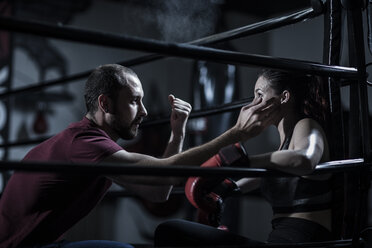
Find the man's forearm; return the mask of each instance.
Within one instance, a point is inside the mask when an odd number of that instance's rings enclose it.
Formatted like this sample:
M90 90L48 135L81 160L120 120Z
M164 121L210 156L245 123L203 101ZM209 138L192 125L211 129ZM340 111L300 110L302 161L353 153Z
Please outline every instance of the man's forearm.
M179 154L173 156L169 158L171 163L177 165L193 165L198 166L216 154L222 148L226 146L240 141L239 134L232 128L227 131L218 137L204 144L187 150Z
M175 137L172 132L171 135L164 153L162 158L166 158L179 153L183 151L184 136L180 137Z

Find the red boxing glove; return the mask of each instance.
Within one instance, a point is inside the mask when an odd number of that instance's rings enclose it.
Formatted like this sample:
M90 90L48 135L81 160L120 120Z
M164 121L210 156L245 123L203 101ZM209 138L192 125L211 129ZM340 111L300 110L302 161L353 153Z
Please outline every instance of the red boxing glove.
M212 189L212 191L199 198L196 198L195 201L190 201L198 210L198 217L197 215L198 222L223 229L228 229L225 227L222 228L221 223L222 214L224 210L224 198L235 195L241 195L241 191L234 181L230 179L226 179Z
M223 198L230 195L240 192L236 184L230 179L194 177L190 177L187 181L185 187L185 194L191 204L195 207L200 210L201 222L205 224L209 224L213 226L218 226L221 214L223 210ZM243 165L247 166L249 165L249 161L244 150L240 144L236 142L236 144L225 147L220 150L219 153L214 156L201 165L201 167L210 167L233 166Z
M202 164L201 167L231 167L235 166L240 167L249 167L249 159L245 150L243 146L239 143L234 143L236 144L230 145L220 149L218 153Z
M215 182L209 181L204 178L197 177L195 178L189 178L186 184L185 189L185 194L189 201L194 207L203 211L209 213L217 214L223 211L223 201L225 197L240 195L241 191L234 181L230 179L219 180L219 183L210 190L210 183L216 184Z

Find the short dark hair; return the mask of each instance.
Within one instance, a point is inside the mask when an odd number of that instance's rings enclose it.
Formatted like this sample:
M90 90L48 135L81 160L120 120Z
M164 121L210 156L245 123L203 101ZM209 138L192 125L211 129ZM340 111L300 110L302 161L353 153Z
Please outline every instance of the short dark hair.
M116 64L105 64L107 65L102 65L93 70L93 71L88 78L85 85L85 91L84 95L87 112L92 114L96 112L98 108L98 104L97 100L100 94L104 94L116 101L117 95L120 89L128 84L128 76L133 76L137 77L135 72L129 68Z

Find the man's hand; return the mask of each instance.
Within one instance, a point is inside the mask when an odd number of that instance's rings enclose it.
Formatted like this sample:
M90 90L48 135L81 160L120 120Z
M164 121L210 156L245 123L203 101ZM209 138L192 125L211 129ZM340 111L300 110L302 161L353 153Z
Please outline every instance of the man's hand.
M173 138L182 138L185 136L186 128L186 124L189 116L192 109L192 106L188 103L178 98L175 98L172 94L168 96L168 97L172 110L170 121L171 126L172 130Z
M183 147L183 143L185 136L186 128L186 124L192 108L190 104L178 98L175 98L173 95L169 95L168 97L172 110L170 121L172 131L170 137L167 147L163 155L164 158L177 154L181 152Z
M272 98L266 101L263 101L262 98L255 98L251 103L241 109L237 122L234 127L239 134L240 140L244 141L257 135L261 133L264 129L270 125L274 124L278 117L280 113L280 104L278 98Z

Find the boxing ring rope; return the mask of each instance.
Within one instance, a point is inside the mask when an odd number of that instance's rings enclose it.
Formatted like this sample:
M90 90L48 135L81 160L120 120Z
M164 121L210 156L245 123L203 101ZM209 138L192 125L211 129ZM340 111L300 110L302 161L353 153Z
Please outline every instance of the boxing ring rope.
M240 100L229 103L216 106L199 110L193 110L189 117L191 119L208 116L214 115L227 112L234 111L238 110L253 100L253 97L249 98ZM41 138L21 140L14 142L8 142L0 144L0 148L12 147L19 146L30 145L40 143L51 137L41 137ZM145 120L140 126L141 129L156 125L166 124L169 123L170 118L168 115L167 117L151 119L152 120Z
M304 10L287 15L274 18L241 27L227 31L215 34L186 43L186 44L199 45L208 45L239 38L250 35L252 35L268 31L281 27L299 22L321 15L323 12L322 6L319 6L318 1L313 1L313 8L304 9ZM92 71L91 69L87 71L83 72L57 79L36 83L37 85L29 87L25 87L18 89L5 92L0 94L0 98L6 97L21 93L40 90L45 88L79 80L88 77ZM129 67L146 63L165 58L164 56L156 54L149 54L117 63Z
M8 142L1 144L0 143L0 148L4 148L13 147L21 146L32 145L40 143L44 141L49 138L51 137L49 136L47 137L36 138L34 139L20 140L13 142Z
M332 66L319 63L293 59L251 54L197 46L195 45L165 42L123 35L118 35L110 33L98 32L70 27L66 27L38 22L25 21L13 18L0 17L0 28L11 31L20 32L79 42L104 46L108 46L117 48L130 49L157 53L165 55L210 61L246 66L258 66L276 69L289 70L323 76L339 77L344 78L352 78L356 79L358 76L358 70L352 67Z
M232 177L236 176L243 177L270 177L274 176L287 177L297 176L295 175L274 170L252 168L232 167L228 167L210 168L194 166L183 166L179 165L171 166L154 166L148 165L144 166L138 165L113 164L107 163L94 164L84 163L71 163L54 161L53 163L41 162L36 161L34 162L29 161L25 162L9 161L0 161L0 170L18 170L34 172L41 171L72 173L105 174L106 175L114 174L164 176L191 177L192 176L225 177ZM352 159L326 162L319 164L312 174L313 175L325 174L339 172L345 172L354 171L363 167L364 163L364 159L360 158L358 159Z
M250 102L252 102L254 97L250 97L250 98L240 100L229 103L223 104L217 106L206 108L205 108L198 110L193 110L190 114L189 119L193 119L203 117L219 114L227 112L235 111L239 110ZM141 128L144 128L156 125L169 123L170 117L171 116L167 116L167 117L159 119L153 119L146 121L145 121L141 124Z
M297 243L296 244L292 243L286 244L275 244L271 243L254 245L233 245L225 246L227 245L209 246L201 246L199 247L208 248L341 248L352 247L352 240L350 239L346 239L344 240L333 241L319 242ZM195 247L185 246L177 246L177 248L193 248ZM358 240L358 242L362 244L363 240ZM174 246L172 247L161 247L164 248L174 248Z

